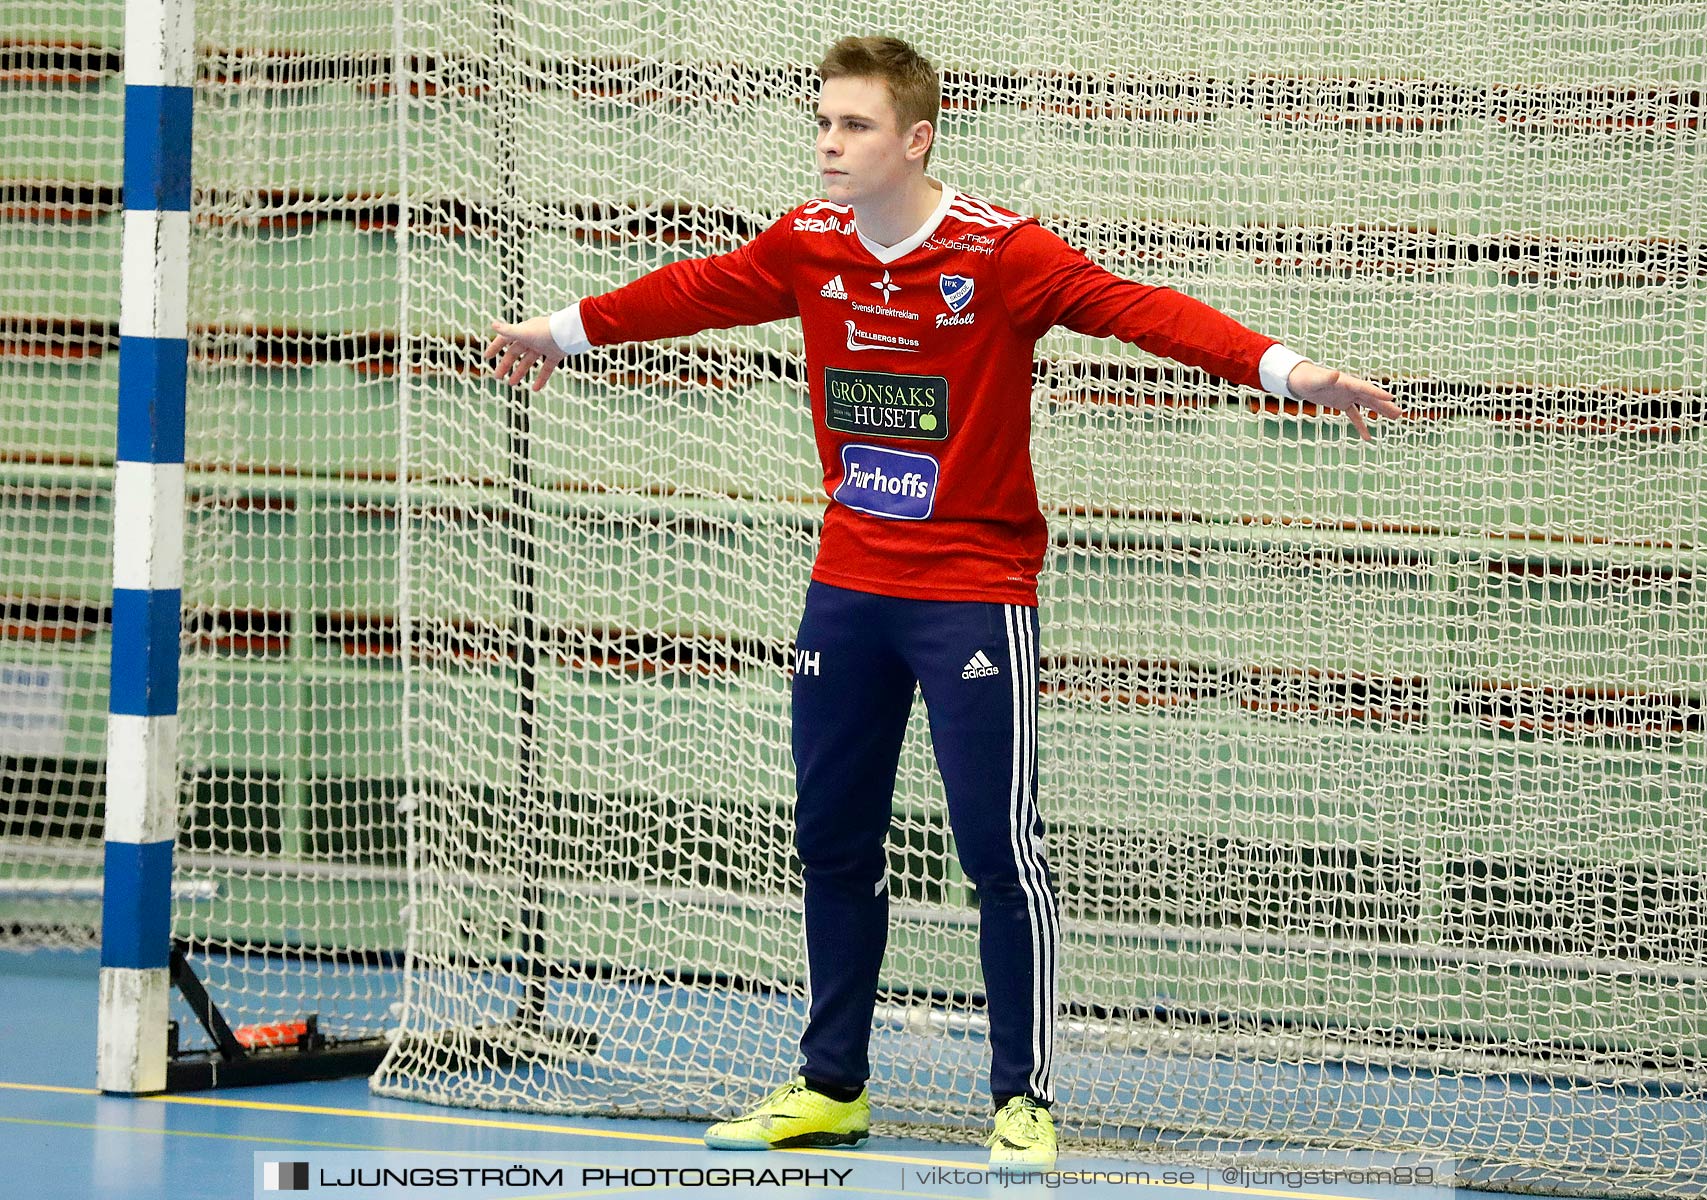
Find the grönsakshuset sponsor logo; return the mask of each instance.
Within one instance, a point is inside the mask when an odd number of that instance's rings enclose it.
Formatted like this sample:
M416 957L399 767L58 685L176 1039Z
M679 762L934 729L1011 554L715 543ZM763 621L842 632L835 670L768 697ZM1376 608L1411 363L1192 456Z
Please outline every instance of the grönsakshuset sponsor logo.
M826 367L824 378L825 422L828 428L841 433L909 440L942 441L950 434L950 404L948 380L944 377L855 370Z

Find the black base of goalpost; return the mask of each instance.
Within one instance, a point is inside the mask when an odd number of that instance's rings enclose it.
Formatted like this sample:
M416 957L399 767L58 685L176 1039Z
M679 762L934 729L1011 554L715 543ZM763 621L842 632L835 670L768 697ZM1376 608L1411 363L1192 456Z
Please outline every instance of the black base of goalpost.
M318 1030L318 1014L309 1014L273 1026L266 1034L267 1046L245 1045L212 1001L181 948L174 946L170 958L170 980L215 1045L210 1051L181 1050L178 1022L169 1023L166 1092L181 1092L254 1085L333 1079L374 1073L389 1047L382 1038L341 1041L329 1039Z
M322 1037L312 1047L307 1040L294 1046L257 1050L246 1050L229 1060L217 1051L170 1054L168 1061L165 1091L174 1093L210 1090L224 1088L326 1080L374 1074L389 1047L382 1039L332 1043Z
M266 1045L247 1044L227 1022L194 971L183 948L174 945L170 958L170 980L214 1045L210 1050L182 1050L178 1022L169 1023L166 1092L183 1092L256 1085L326 1080L373 1074L392 1045L388 1038L333 1040L319 1031L317 1014L306 1014L256 1032ZM556 1027L543 1024L536 1011L524 1004L513 1021L406 1038L400 1046L419 1062L443 1071L504 1070L523 1062L567 1056L591 1056L598 1052L601 1040L597 1032L568 1026Z

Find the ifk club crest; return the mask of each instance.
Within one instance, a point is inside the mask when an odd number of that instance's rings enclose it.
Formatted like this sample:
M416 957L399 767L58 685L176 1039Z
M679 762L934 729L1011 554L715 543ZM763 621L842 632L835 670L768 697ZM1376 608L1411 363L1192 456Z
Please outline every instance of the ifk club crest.
M972 300L974 289L974 282L972 278L956 275L944 274L939 277L939 285L943 299L953 313L958 313Z

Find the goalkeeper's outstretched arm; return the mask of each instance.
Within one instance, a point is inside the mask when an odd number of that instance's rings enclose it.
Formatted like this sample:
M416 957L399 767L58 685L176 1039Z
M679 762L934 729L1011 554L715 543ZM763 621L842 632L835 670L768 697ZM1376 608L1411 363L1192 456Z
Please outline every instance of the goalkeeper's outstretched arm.
M746 244L729 253L679 261L650 272L613 291L586 299L550 317L538 317L513 325L496 321L484 357L497 360L494 373L512 385L520 385L533 373L533 390L540 390L567 355L603 345L686 336L708 329L760 324L799 315L790 280L793 220L791 211Z
M1093 336L1119 338L1157 355L1183 362L1235 383L1262 388L1286 401L1301 402L1346 414L1360 438L1369 440L1368 416L1399 418L1405 415L1389 391L1352 374L1320 366L1272 339L1244 327L1231 317L1170 288L1145 285L1114 275L1039 225L1025 225L1003 241L998 260L1004 292L1017 327L1036 337L1058 324Z

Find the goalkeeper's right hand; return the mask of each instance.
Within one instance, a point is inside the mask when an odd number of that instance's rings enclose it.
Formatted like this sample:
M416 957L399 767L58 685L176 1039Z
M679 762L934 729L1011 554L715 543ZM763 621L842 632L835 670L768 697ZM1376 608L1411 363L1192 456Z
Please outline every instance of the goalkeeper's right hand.
M547 317L535 317L516 326L494 320L492 325L495 335L482 356L486 359L500 358L495 369L496 376L514 386L522 384L535 366L539 368L531 389L538 393L566 356L553 338Z

